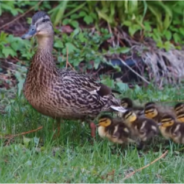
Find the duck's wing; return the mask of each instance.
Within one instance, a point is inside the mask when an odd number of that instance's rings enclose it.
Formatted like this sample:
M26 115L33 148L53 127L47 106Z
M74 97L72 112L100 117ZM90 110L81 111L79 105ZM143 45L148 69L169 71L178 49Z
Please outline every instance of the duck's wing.
M72 102L74 106L78 107L83 106L83 110L92 111L94 112L99 111L97 112L104 111L108 111L112 108L110 107L113 106L118 107L120 104L120 100L115 98L110 88L102 84L97 82L92 78L87 75L81 74L76 73L78 72L70 71L72 72L67 72L62 74L61 81L64 94L68 96Z
M86 90L91 92L93 91L97 91L97 94L98 92L100 96L111 95L112 95L112 90L108 87L104 85L99 82L97 82L94 78L89 75L84 74L80 74L74 71L69 70L65 70L62 74L62 81L65 82L69 82L74 83L82 88L86 89Z

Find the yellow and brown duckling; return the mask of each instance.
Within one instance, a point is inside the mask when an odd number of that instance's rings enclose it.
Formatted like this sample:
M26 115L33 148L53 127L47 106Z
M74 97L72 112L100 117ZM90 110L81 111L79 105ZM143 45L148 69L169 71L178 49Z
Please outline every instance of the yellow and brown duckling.
M123 117L125 122L127 126L131 129L132 133L133 134L135 139L138 139L138 141L144 142L152 138L156 135L158 135L159 131L157 123L151 119L146 118L141 116L140 117L132 110L126 110L128 111L124 113Z
M174 108L174 110L177 122L178 121L184 123L184 103L177 103Z
M57 120L59 124L61 119L80 119L84 120L89 119L93 119L102 111L109 111L112 109L116 110L117 107L122 109L120 105L120 100L116 99L112 93L112 90L106 86L98 82L88 75L78 73L72 70L66 69L59 69L56 67L56 63L52 54L54 37L54 33L52 23L48 14L42 11L38 11L32 18L32 22L29 30L26 34L21 37L24 39L28 39L32 37L36 37L38 43L38 47L36 52L32 59L29 67L24 85L23 92L27 100L32 106L35 109L42 114L49 116Z
M145 104L144 110L144 114L146 118L152 119L156 121L158 123L163 115L168 114L173 115L174 117L174 113L172 109L173 108L166 106L168 107L162 106L161 105L154 103L156 102L149 102Z
M160 117L160 115L158 109L155 103L153 102L149 102L145 104L144 110L144 114L146 118L152 119L158 122L158 121Z
M178 102L180 103L178 103L174 106L174 110L175 114L178 114L180 112L184 112L184 103Z
M134 104L132 100L130 98L126 97L124 98L122 98L121 101L121 105L126 109L133 108Z
M122 98L121 101L121 105L126 109L133 109L134 111L137 110L142 110L145 108L143 106L139 106L135 104L134 103L130 98L126 97L124 98Z
M163 137L167 139L171 139L176 143L184 144L184 123L179 122L178 123L172 115L166 114L168 115L166 115L162 117L160 122L159 124L159 128Z
M124 98L122 98L121 101L121 106L125 108L126 109L130 109L135 110L133 111L137 113L135 114L141 115L145 112L143 112L144 108L145 107L136 105L134 103L130 98L126 97ZM122 117L123 115L123 113L119 112L118 112L118 117Z
M176 120L179 122L184 123L184 111L180 111L182 112L178 112L176 115Z
M135 142L131 139L131 132L127 125L125 125L123 121L120 119L114 119L109 115L103 114L105 115L100 116L98 120L98 132L99 136L103 138L107 138L109 140L114 143L122 144L127 143L131 143Z

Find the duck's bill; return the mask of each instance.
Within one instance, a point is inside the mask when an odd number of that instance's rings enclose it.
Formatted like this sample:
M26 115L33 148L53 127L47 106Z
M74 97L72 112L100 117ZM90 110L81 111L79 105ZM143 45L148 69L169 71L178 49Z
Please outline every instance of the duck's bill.
M120 106L110 106L111 108L112 109L119 112L125 113L127 110L124 108Z
M24 39L28 39L32 37L36 34L37 30L36 32L36 27L33 25L31 25L27 33L22 36L21 38Z

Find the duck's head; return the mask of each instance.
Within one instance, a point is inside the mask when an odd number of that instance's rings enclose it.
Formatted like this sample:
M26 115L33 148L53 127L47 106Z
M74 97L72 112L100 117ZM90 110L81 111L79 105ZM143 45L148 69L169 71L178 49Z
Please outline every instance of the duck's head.
M184 123L184 111L180 111L182 112L178 112L176 116L177 120L178 121Z
M123 117L125 121L125 122L130 123L134 122L137 118L137 117L136 113L132 110L127 110L123 115Z
M174 106L174 110L176 114L177 114L182 111L184 112L184 103L178 103Z
M33 17L32 18L32 22L29 29L27 33L22 36L23 39L28 39L34 36L41 37L49 37L53 36L53 29L52 24L50 20L50 17L47 15L48 14L42 11L38 11L40 12L35 13Z
M112 117L109 115L103 115L99 117L98 122L98 126L107 127L111 125L112 123Z
M171 115L164 115L160 120L160 121L158 125L162 127L167 127L172 126L175 122L175 118Z
M125 108L126 109L134 107L133 106L133 101L129 98L122 98L121 101L121 106Z
M157 110L156 106L154 102L148 102L147 104L146 102L144 109L144 113L146 117L151 119L155 118L158 114L158 108Z

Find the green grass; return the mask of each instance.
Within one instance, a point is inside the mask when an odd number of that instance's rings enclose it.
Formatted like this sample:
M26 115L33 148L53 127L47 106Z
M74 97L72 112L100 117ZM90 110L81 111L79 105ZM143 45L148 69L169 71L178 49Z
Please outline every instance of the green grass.
M92 144L88 125L81 126L81 122L67 121L61 125L61 135L57 139L53 139L53 133L54 121L50 118L41 115L29 106L24 98L21 96L16 98L14 102L8 107L9 113L0 117L0 136L25 132L43 126L43 129L36 132L13 138L8 145L8 140L0 139L0 183L9 182L63 182L82 182L89 183L93 182L108 183L113 182L120 183L124 182L129 183L146 183L151 182L156 183L175 182L179 183L184 182L184 164L183 145L178 145L171 142L167 144L163 142L147 145L146 149L139 151L132 145L124 147L118 146L97 137L96 141ZM178 99L184 99L183 88L181 87L181 91L173 87L167 87L160 91L150 86L146 89L138 88L126 91L123 96L127 96L144 101L152 100L163 101L175 101ZM130 178L124 181L123 178L130 172L142 167L151 162L163 154L167 150L169 151L166 157L151 165L140 172L138 172ZM173 102L168 105L173 105Z

